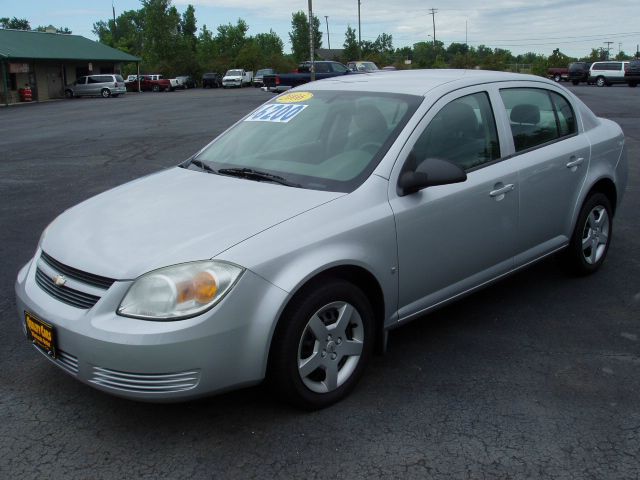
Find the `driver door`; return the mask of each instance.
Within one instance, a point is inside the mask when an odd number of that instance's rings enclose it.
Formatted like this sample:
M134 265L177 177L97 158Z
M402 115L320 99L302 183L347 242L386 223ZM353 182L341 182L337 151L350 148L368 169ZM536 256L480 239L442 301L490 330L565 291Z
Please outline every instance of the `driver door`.
M429 110L406 144L391 174L389 198L396 220L399 270L399 320L407 319L512 270L514 262L518 215L518 170L514 161L502 157L498 132L505 136L501 115L494 115L492 105L502 105L492 100L498 93L481 86L457 91L442 98ZM428 187L415 193L402 196L397 187L398 178L407 161L419 163L428 158L436 158L456 164L467 173L465 182Z

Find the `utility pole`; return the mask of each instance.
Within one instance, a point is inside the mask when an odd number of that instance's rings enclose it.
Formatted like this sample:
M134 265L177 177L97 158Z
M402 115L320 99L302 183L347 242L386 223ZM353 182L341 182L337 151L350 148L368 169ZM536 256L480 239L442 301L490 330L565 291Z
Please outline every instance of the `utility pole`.
M358 53L359 59L361 56L361 13L360 15L361 10L360 8L361 4L361 0L358 0Z
M312 4L312 0L308 0L308 8L309 12L308 16L309 22L310 51L310 77L311 81L315 81L315 76L314 53L314 38L313 17Z
M610 57L610 54L611 44L615 43L614 42L608 41L602 43L607 44L607 61Z
M432 15L433 27L433 43L434 49L436 44L435 25L435 14L437 13L437 9L431 8L430 11L430 15Z
M331 50L330 43L330 38L328 22L328 17L329 16L325 15L326 23L327 32L327 36L328 46L329 50Z

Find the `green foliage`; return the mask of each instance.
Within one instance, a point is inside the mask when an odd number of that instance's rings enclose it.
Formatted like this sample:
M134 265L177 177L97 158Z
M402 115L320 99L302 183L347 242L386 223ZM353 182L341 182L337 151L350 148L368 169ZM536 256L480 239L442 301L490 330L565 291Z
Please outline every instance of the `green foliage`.
M310 47L309 24L307 15L302 10L292 14L291 29L289 35L292 47L292 54L296 62L301 62L309 59ZM314 45L314 50L320 48L322 44L322 35L320 31L320 20L314 15L313 19Z
M11 18L6 17L2 17L0 20L0 28L6 29L25 30L31 30L30 24L27 19L19 19L16 17Z
M289 36L292 46L292 54L284 54L283 40L272 30L252 36L248 35L249 27L242 18L234 24L220 25L212 31L204 24L198 32L195 8L189 4L181 15L169 0L141 0L141 9L122 12L116 19L94 22L93 31L101 42L142 58L142 72L158 72L168 76L190 74L197 77L206 72L215 71L223 73L230 68L253 70L272 67L278 71L290 71L297 63L309 59L309 26L307 16L304 11L293 12ZM343 61L360 60L374 61L380 67L393 64L397 68L477 68L532 73L546 77L548 67L564 67L574 60L556 49L548 56L531 52L516 56L507 50L481 45L474 47L457 41L446 46L440 41L426 41L394 49L392 35L383 32L373 41L364 41L359 46L355 29L349 25L345 33ZM28 20L0 18L0 28L29 28ZM313 17L315 48L322 46L319 18ZM601 48L592 50L586 61L601 60L606 53ZM616 59L626 59L624 52L620 52ZM413 62L409 65L405 64L406 59ZM129 66L133 74L135 66Z
M55 33L64 34L72 34L72 31L67 27L55 27L51 25L49 26L39 26L34 29L34 31L42 32L46 32L48 28L49 29L55 29Z
M357 39L356 34L356 30L349 25L345 33L345 41L343 45L344 49L343 56L343 61L346 62L359 59L359 51Z

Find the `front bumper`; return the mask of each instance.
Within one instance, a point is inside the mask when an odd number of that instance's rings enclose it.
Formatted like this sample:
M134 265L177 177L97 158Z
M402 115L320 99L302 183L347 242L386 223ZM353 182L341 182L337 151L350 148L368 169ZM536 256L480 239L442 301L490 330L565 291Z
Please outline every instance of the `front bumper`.
M19 273L15 286L19 318L25 333L25 311L54 326L56 343L57 358L52 358L38 348L34 348L56 365L79 380L95 388L126 398L150 401L174 401L194 398L260 382L264 378L270 342L276 321L287 299L287 293L249 271L245 271L233 290L215 307L202 315L185 320L162 322L141 320L118 316L115 312L131 281L116 281L92 308L85 310L66 305L48 294L35 281L36 260L32 260Z
M239 87L242 85L242 81L240 80L223 80L222 83L223 87L231 87L236 86L234 87Z

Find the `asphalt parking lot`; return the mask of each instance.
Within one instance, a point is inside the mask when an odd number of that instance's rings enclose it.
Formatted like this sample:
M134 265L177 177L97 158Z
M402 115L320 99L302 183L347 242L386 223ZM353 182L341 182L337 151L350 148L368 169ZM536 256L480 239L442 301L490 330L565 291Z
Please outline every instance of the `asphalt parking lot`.
M519 478L640 479L640 90L623 87L568 86L599 115L620 122L627 137L630 167L629 186L614 222L614 239L602 270L589 278L572 278L563 273L552 258L438 312L392 332L387 356L375 358L359 387L343 402L320 412L302 413L274 400L261 386L191 403L164 405L137 403L112 397L77 382L36 354L23 336L14 302L13 286L17 271L33 253L42 230L55 216L83 199L134 178L172 166L185 159L270 95L255 89L130 94L118 99L77 99L0 109L0 286L0 478L104 479L121 478L383 478L506 479Z

